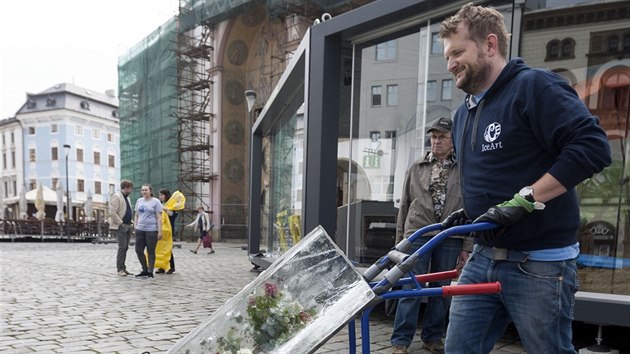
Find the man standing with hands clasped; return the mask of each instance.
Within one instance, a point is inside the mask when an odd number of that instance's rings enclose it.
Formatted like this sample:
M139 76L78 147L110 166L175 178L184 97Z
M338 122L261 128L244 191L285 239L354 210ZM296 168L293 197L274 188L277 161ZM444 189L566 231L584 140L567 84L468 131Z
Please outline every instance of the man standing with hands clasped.
M120 186L120 191L112 194L109 204L109 228L116 236L118 244L117 259L117 271L119 276L126 276L132 274L126 270L125 262L126 260L126 255L133 229L132 216L132 210L129 198L130 193L133 189L133 183L128 180L122 180Z
M570 85L561 77L549 71L527 67L520 57L507 62L509 39L502 14L493 9L469 4L462 7L457 14L443 21L439 34L443 42L448 69L455 77L456 86L469 94L454 116L453 135L457 161L461 172L463 209L452 214L442 223L447 227L468 220L497 223L498 228L475 233L476 245L459 279L460 284L500 281L503 287L500 294L458 296L452 299L445 346L446 353L489 353L510 322L514 323L527 353L576 353L572 343L572 325L575 294L578 288L576 260L580 250L576 237L579 224L579 207L575 186L611 164L611 154L606 134Z

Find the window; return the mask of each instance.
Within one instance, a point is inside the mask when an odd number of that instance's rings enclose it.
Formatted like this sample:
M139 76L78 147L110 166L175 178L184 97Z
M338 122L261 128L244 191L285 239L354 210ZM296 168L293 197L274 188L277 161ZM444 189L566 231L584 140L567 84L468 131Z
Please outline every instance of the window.
M3 153L3 168L6 169L7 169L7 158L6 153Z
M559 57L559 53L560 47L559 49L560 44L559 40L551 40L547 45L546 60L551 60L556 59Z
M52 178L51 181L52 184L51 185L54 190L58 190L57 189L59 182L59 178Z
M113 134L111 133L107 133L107 141L109 142L113 142L114 140Z
M442 80L442 100L451 100L452 98L452 83L453 83L452 79L444 79L446 80Z
M11 152L12 162L12 167L15 168L16 166L16 155L15 151L13 151Z
M29 183L29 187L30 189L28 190L33 190L37 188L37 183L35 179L30 179Z
M432 33L432 37L431 54L442 54L443 52L443 48L442 43L437 32L433 32L435 33Z
M562 41L561 53L561 57L565 59L575 58L574 57L574 52L575 42L572 38L567 38Z
M57 133L58 131L58 125L56 124L51 124L50 129L51 133Z
M8 191L8 182L4 182L4 198L7 198L9 196Z
M391 40L386 42L381 43L376 46L376 60L379 61L391 60L396 59L397 44L397 40Z
M76 151L76 161L81 162L83 162L83 149L81 148L77 148Z
M623 51L626 53L630 53L630 34L626 34L624 35L623 44Z
M371 105L374 106L381 106L382 102L381 92L382 90L381 86L372 86L371 89Z
M75 134L78 135L83 135L83 130L82 126L78 125L76 126L75 127Z
M101 185L102 185L100 181L96 181L95 180L94 185L95 194L102 194Z
M29 151L29 161L32 162L36 162L36 152L34 148L30 148Z
M390 106L397 106L398 104L398 85L387 85L387 105Z
M428 82L427 80L427 85L426 100L429 101L436 101L437 99L437 82L434 80L429 80Z
M6 143L5 135L3 133L2 135L2 144L5 145Z
M115 188L114 184L109 184L108 189L109 187L108 192L110 194L114 193L115 189Z
M30 99L28 99L26 104L28 109L31 109L36 108L37 104L35 101L29 98Z
M95 165L99 165L101 164L100 159L100 152L96 151L95 150L93 154L94 159L94 161L93 159Z
M56 99L52 97L48 97L47 100L46 106L50 107L54 107L56 104Z
M111 167L115 167L115 159L114 155L108 155L108 166Z
M618 51L619 43L619 37L616 35L611 35L608 40L608 52L612 52L610 53L616 52Z
M58 160L58 147L51 147L51 160L54 160L52 161Z
M98 129L94 129L92 130L93 132L93 138L96 139L100 139L100 131Z
M77 191L80 192L84 192L84 180L82 179L77 179Z
M88 101L84 100L80 102L80 107L85 110L90 110L90 105Z
M11 132L11 143L13 144L15 140L14 139L14 134L15 133Z
M35 127L28 127L28 135L35 135Z

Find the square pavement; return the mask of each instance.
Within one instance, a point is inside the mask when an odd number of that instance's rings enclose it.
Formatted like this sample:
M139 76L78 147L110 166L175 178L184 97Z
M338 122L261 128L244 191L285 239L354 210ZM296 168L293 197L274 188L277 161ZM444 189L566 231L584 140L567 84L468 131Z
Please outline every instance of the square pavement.
M252 268L243 244L222 242L213 244L216 252L209 255L204 248L197 255L189 252L195 243L181 243L181 248L173 248L176 267L175 274L156 274L154 279L137 279L133 276L121 277L116 272L116 244L69 243L61 242L0 242L0 353L164 353L182 337L196 327L258 275ZM390 353L389 339L393 320L375 312L370 322L371 353ZM318 349L316 353L348 353L347 325ZM506 335L491 353L525 353L517 339ZM127 269L134 274L140 273L141 268L131 245L126 258ZM426 354L417 338L410 348L410 353ZM356 320L357 342L357 353L361 353L360 342L360 323Z

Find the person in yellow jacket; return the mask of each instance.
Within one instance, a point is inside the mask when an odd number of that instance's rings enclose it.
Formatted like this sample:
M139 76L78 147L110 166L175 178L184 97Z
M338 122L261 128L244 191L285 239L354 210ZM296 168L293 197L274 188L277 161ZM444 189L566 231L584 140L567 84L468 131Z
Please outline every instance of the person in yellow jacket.
M159 194L159 200L163 203L162 224L162 238L158 242L156 246L156 258L155 263L156 273L161 274L161 273L172 274L175 270L174 258L172 253L173 239L173 232L176 218L179 211L183 209L185 205L185 197L181 192L175 191L172 195L168 189L160 189Z

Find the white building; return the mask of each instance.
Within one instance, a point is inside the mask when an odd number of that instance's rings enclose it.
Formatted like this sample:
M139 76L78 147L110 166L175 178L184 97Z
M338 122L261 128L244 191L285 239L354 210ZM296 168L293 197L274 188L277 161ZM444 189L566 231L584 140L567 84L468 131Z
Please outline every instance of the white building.
M39 93L27 95L27 100L17 112L15 117L0 121L1 145L3 160L0 166L0 194L3 200L4 216L10 218L18 218L23 211L18 210L21 193L34 190L39 184L54 190L60 182L64 191L69 184L70 200L73 207L70 216L75 220L103 219L109 194L116 189L120 179L119 121L117 116L118 100L113 90L103 94L66 83L56 85ZM46 217L54 218L57 204L56 200L46 200ZM91 195L95 212L90 216L84 214L83 206ZM31 216L34 212L33 201L29 199L27 215Z

